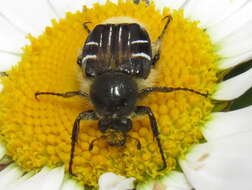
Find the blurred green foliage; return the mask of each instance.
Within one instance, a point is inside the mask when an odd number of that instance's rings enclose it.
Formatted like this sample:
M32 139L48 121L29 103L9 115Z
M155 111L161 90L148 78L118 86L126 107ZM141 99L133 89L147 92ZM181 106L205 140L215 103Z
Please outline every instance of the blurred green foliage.
M230 109L233 110L239 109L247 106L252 105L252 88L250 88L246 93L237 99L232 102ZM228 79L246 71L251 68L252 68L252 59L251 61L244 63L238 66L234 69L227 75L225 76L224 80Z

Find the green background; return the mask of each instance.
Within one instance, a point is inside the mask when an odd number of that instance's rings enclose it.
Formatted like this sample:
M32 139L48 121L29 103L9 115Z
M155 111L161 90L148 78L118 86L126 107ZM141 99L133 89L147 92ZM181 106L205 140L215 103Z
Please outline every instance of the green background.
M251 105L252 105L252 88L250 88L246 93L237 99L233 101L230 108L231 110L235 110L241 108ZM238 66L234 69L227 75L226 74L225 80L231 77L233 77L248 70L248 69L252 68L252 59L251 61L244 63Z

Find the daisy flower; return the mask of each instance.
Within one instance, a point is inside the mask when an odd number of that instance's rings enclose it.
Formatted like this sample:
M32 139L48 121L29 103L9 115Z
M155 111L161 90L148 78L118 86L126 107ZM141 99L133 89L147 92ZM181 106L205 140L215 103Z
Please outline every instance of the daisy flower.
M252 58L252 0L172 0L148 2L118 1L46 0L0 1L0 71L4 72L1 77L0 108L0 163L2 169L0 173L0 189L17 190L29 189L50 190L79 190L83 189L122 190L134 189L139 190L235 190L239 189L252 190L252 167L250 163L252 152L252 127L251 122L252 106L233 111L223 111L232 101L246 92L252 85L252 68L230 79L223 81L224 76L236 66ZM157 120L167 168L161 171L162 161L147 117L132 117L133 127L128 134L141 142L141 150L136 149L136 141L128 140L124 146L114 148L103 141L97 141L92 151L88 151L91 141L101 135L96 121L82 121L74 155L73 172L74 176L68 174L71 145L71 138L73 123L79 113L93 108L89 100L78 97L66 98L54 96L40 96L38 100L33 96L37 92L54 92L61 93L81 90L89 81L84 77L80 85L79 77L80 67L75 63L88 34L83 28L83 23L87 23L91 31L97 24L113 17L130 17L142 24L147 31L152 42L156 41L165 25L165 19L169 14L173 17L162 40L160 59L152 70L147 85L190 88L200 92L210 94L207 98L193 93L182 91L167 93L153 93L140 100L137 105L150 106Z

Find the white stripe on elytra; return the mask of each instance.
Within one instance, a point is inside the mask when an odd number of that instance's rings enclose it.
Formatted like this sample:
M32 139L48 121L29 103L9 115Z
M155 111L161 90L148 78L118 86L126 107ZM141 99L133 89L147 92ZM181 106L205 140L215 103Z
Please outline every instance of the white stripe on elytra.
M87 56L83 57L82 62L83 63L89 59L97 59L97 56L95 55L85 55Z
M89 43L88 41L85 45L89 46L90 45L94 45L98 46L99 44L97 42L91 41Z
M100 35L99 47L102 47L103 35L102 31Z
M122 26L120 26L119 31L118 35L119 34L118 36L119 44L121 43L121 39L122 31Z
M149 41L145 40L135 40L137 41L132 41L131 44L136 44L149 43Z
M151 61L151 57L148 55L144 53L133 53L132 56L133 58L140 57L145 58L150 61Z
M131 34L131 32L129 30L128 37L128 46L130 46Z
M111 42L112 38L111 40L112 34L112 26L110 26L109 30L108 43L109 48L111 46Z

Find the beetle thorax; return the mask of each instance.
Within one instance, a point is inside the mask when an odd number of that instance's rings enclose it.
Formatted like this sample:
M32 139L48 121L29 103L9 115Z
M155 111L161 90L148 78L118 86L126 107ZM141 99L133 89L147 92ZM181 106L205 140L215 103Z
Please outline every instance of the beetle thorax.
M98 114L105 117L118 117L127 116L134 111L137 98L137 86L136 82L132 78L132 77L126 74L120 72L116 72L112 71L113 72L107 72L101 75L96 77L90 89L90 97L93 104Z

